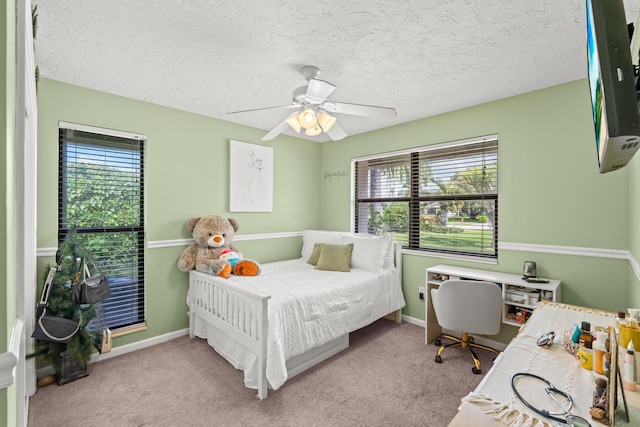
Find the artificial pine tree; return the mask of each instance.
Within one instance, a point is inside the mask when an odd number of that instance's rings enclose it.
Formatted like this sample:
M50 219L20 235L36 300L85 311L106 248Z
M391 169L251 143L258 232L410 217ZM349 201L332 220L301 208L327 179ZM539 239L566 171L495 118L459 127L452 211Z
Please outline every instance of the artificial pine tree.
M96 309L94 305L77 305L72 298L73 285L82 275L82 265L80 261L90 255L78 240L75 230L71 230L59 248L56 256L57 268L52 281L47 310L50 314L60 317L77 320L81 317L81 322L79 330L67 344L40 340L35 340L37 351L31 356L40 356L43 363L52 365L59 374L61 370L61 353L64 352L75 360L79 366L86 366L93 353L101 348L102 338L102 330L87 328L96 318Z

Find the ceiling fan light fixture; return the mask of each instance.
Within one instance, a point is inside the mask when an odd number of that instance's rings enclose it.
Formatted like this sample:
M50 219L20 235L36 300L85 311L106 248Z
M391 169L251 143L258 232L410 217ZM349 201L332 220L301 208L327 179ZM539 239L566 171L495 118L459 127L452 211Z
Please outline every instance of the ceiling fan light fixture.
M398 112L393 108L370 105L339 102L330 101L329 97L337 87L326 81L318 79L320 68L313 66L301 67L300 72L307 81L306 85L298 87L292 92L292 104L235 111L226 114L233 114L287 108L291 111L287 117L280 120L278 124L269 131L261 140L265 141L270 140L286 130L288 125L299 134L303 127L307 136L315 136L325 132L331 140L336 141L345 138L347 134L331 113L341 115L351 115L375 119L388 120L396 117Z
M325 112L322 112L318 117L317 121L324 132L327 132L332 128L336 121L336 118L332 116Z
M317 126L317 121L315 113L312 108L307 108L298 115L298 120L301 126L307 130L316 126Z
M293 116L287 119L287 122L292 129L299 133L301 129L301 125L297 115L293 115Z
M321 132L322 134L322 129L316 124L315 126L310 128L306 129L305 134L309 136L315 136L320 134Z

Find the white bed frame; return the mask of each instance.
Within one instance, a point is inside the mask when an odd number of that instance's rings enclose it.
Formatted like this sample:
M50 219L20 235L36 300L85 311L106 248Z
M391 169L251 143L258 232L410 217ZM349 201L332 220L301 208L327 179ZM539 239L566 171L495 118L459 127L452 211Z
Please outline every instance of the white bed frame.
M268 382L266 376L268 313L269 295L261 295L235 287L208 274L193 270L189 271L189 336L193 339L196 316L216 328L241 345L258 356L258 397L263 400L268 394ZM349 335L346 334L319 347L313 348L305 353L291 358L286 362L288 379L340 352L349 347ZM402 285L402 261L401 244L394 241L394 259L400 286ZM384 316L401 323L401 309Z

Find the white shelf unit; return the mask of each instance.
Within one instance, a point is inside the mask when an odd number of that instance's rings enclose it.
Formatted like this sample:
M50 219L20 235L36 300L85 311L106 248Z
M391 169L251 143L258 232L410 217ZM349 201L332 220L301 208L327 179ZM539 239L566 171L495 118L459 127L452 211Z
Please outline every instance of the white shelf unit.
M561 303L561 284L560 280L548 279L549 283L531 283L524 280L520 275L445 265L437 265L426 270L425 321L425 342L429 343L441 335L442 329L437 321L431 300L430 290L437 287L446 279L464 279L486 281L497 283L501 288L504 302L502 313L502 320L504 324L515 326L521 326L528 317L516 316L520 321L510 318L509 313L516 313L531 312L537 303L536 301L547 300Z

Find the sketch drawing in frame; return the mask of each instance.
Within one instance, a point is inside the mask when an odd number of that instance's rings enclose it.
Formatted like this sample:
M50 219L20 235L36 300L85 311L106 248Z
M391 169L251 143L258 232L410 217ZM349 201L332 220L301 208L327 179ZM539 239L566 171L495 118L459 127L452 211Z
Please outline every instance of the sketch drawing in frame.
M230 212L272 212L273 206L273 148L259 145L230 140Z

